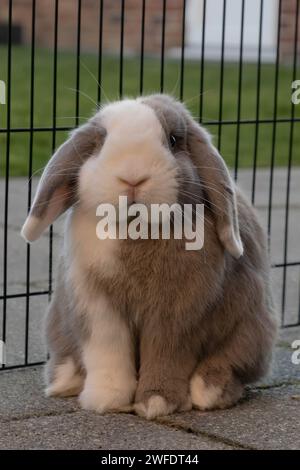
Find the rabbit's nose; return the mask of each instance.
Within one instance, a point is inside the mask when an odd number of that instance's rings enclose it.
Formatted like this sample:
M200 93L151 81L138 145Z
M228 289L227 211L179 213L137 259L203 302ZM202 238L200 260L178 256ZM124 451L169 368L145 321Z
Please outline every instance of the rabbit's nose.
M132 188L137 188L137 187L142 185L143 184L147 181L148 181L149 177L145 176L141 177L136 177L138 178L130 177L126 178L118 177L119 181L127 185Z

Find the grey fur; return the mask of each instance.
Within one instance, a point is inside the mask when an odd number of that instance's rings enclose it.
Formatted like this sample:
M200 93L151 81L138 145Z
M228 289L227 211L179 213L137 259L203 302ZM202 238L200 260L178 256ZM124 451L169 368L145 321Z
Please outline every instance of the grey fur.
M117 254L120 268L113 276L107 276L106 272L93 268L82 274L87 281L87 298L97 298L103 292L129 325L135 350L138 381L135 401L147 405L149 398L156 394L162 396L174 411L186 408L189 400L190 379L196 371L207 385L221 387L223 393L214 406L222 408L232 405L241 397L244 385L256 381L268 371L276 332L276 321L270 288L269 267L265 237L252 208L232 181L223 161L211 144L206 132L193 120L182 104L165 95L156 95L142 99L142 102L154 109L165 131L165 144L168 145L168 135L173 132L178 138L177 146L174 150L180 170L180 188L193 193L195 198L179 193L179 202L203 202L206 206L205 229L205 247L200 251L185 251L185 240L122 240ZM52 380L55 366L71 356L77 365L78 373L85 375L81 359L81 344L90 334L89 325L78 310L74 290L67 284L68 260L65 255L60 265L56 289L47 317L47 338L51 361L48 371L48 381ZM241 258L236 247L241 243L245 249ZM47 189L42 198L46 200L54 190ZM223 230L228 226L234 230L229 234Z
M76 201L76 183L78 176L78 172L83 162L92 155L96 148L101 146L101 142L103 137L103 131L96 118L92 118L89 122L82 126L78 129L71 133L70 137L65 143L60 146L48 164L43 174L41 181L40 188L37 192L38 197L32 207L30 215L42 218L46 211L50 201L57 189L64 186L71 191L71 197L66 199L62 209L62 213Z

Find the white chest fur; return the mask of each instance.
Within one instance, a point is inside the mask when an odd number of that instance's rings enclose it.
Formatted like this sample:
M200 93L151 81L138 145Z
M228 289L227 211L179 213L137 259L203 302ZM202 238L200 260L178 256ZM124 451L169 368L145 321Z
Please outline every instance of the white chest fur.
M98 221L97 217L90 214L86 214L81 208L76 208L69 214L68 227L66 235L66 242L65 251L71 262L76 264L80 268L84 270L92 267L94 270L98 270L105 273L107 277L114 275L118 266L118 256L119 240L108 238L104 240L100 240L96 234L96 226Z
M96 410L102 412L108 409L116 409L128 404L132 401L136 387L136 376L133 347L129 328L103 292L97 292L96 297L88 294L86 271L91 268L97 268L109 276L114 274L118 266L118 259L117 252L120 241L113 239L99 240L96 235L96 229L97 219L87 215L81 210L76 208L69 215L69 219L67 223L65 255L69 264L68 275L76 300L77 312L84 315L89 325L90 334L82 346L82 359L87 374L83 390L80 396L80 402L83 408Z
M113 276L118 271L118 254L119 240L108 238L104 240L97 239L96 230L97 218L87 214L80 208L74 208L68 215L65 234L64 256L67 266L66 273L66 281L76 300L77 305L81 311L97 310L98 307L92 309L90 304L92 300L97 302L98 299L91 299L89 294L90 290L89 280L87 274L90 270L108 278Z

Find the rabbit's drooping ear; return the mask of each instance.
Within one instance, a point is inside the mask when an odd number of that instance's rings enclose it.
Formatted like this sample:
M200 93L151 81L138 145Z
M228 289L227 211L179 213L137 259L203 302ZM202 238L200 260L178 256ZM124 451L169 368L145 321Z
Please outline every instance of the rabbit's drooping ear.
M204 190L208 197L215 220L218 236L224 247L233 257L238 258L243 255L243 245L240 236L235 186L223 159L211 142L210 136L194 121L190 119L188 130L188 139L191 155L203 185Z
M30 212L23 226L21 234L29 243L39 238L46 228L52 224L54 220L75 202L76 198L77 179L79 170L84 161L92 154L97 146L101 143L100 139L101 135L94 122L91 120L73 132L67 141L59 147L46 166L41 177Z

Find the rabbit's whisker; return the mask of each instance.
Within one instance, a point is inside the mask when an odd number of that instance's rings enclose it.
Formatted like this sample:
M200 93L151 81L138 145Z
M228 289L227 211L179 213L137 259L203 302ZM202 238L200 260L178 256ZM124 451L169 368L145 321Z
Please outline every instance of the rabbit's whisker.
M56 116L55 118L56 120L63 119L75 119L79 118L80 119L88 119L91 117L89 116Z
M102 92L107 102L110 103L110 101L103 87L99 82L96 77L91 71L85 63L84 63L81 58L80 61L81 64L86 70L94 80L95 81Z
M224 193L221 192L215 188L219 186L217 186L209 185L205 183L194 182L193 180L184 179L180 179L180 177L178 177L178 181L179 180L186 183L193 184L200 187L204 190L206 189L214 191L226 200L228 199L228 196Z
M185 213L184 212L184 217L189 220L192 224L193 228L195 226L195 222L194 222L193 218ZM180 210L178 207L175 207L176 212L180 214L181 215L183 215L182 207ZM198 212L197 215L200 219L201 221L205 222L205 217L200 215ZM212 222L207 220L206 222L212 225Z
M99 106L97 102L93 100L90 96L81 90L74 88L67 87L66 89L67 89L74 92L78 93L90 100L96 107L97 111L99 107Z
M209 200L201 196L202 197L195 195L195 194L185 190L179 190L179 193L183 194L181 195L186 195L196 200L196 201L205 202L214 207L221 213L226 213L226 211L225 211Z
M213 90L207 90L203 91L203 92L196 95L190 98L184 100L184 104L186 104L199 98L212 91Z

